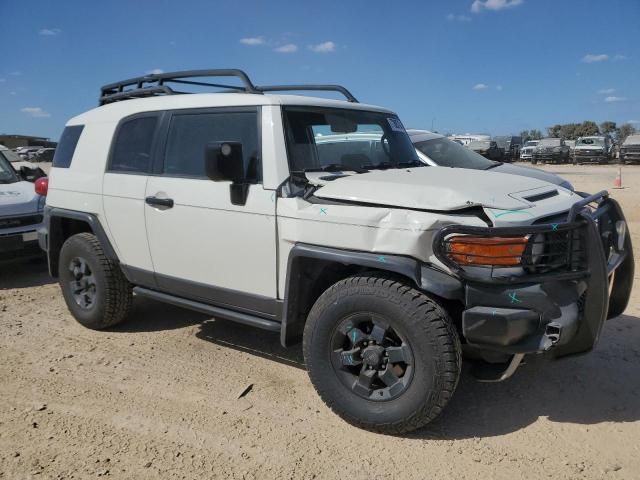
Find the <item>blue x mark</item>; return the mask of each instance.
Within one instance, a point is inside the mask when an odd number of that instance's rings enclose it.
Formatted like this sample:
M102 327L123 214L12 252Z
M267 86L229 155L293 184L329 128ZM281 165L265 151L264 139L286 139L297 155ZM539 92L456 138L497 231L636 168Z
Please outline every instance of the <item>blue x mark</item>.
M552 225L552 230L554 230L554 231L558 229L558 224L552 224L551 227Z
M386 260L385 256L381 255L377 257L378 261L379 261L383 263L387 261Z
M327 215L327 209L325 208L320 208L320 214L323 215Z
M517 292L512 292L508 294L508 295L511 300L511 303L521 303L521 299L520 301L517 297Z

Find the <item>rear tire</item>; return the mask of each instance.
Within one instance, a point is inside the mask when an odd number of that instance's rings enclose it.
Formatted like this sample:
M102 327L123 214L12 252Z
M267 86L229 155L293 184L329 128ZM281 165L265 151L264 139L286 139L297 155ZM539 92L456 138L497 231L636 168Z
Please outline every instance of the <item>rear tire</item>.
M116 263L106 257L98 239L92 233L81 233L69 237L64 243L60 252L59 265L59 280L65 301L71 313L79 323L88 328L95 329L104 329L120 323L127 315L132 305L132 290L131 286Z
M309 313L303 336L303 352L311 381L322 399L336 414L357 427L388 434L400 434L420 428L438 416L451 398L459 380L461 365L461 349L458 335L447 313L433 300L423 293L401 282L378 275L349 277L335 284L322 294Z

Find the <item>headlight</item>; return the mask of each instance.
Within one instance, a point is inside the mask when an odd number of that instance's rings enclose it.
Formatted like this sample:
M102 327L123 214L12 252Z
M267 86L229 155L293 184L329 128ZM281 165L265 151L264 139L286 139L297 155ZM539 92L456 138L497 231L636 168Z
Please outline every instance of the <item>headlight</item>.
M455 262L461 265L500 266L520 266L522 263L522 256L528 244L528 237L483 237L468 235L456 235L446 240L446 248L448 256Z

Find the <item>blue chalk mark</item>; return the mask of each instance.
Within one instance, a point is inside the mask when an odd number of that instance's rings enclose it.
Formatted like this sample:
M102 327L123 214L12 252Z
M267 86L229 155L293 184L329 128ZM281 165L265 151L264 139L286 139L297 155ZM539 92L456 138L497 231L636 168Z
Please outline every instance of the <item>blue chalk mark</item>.
M320 208L320 214L323 215L327 215L327 209L325 208Z
M492 313L493 317L494 316L496 315L496 311L494 308L491 313Z
M498 218L505 215L517 213L523 213L533 217L533 215L529 212L522 210L514 209L510 209L497 214L496 213L492 211L492 215L493 214L495 218Z
M521 303L521 299L520 301L517 297L517 292L512 292L508 294L508 295L511 300L511 303Z
M385 256L381 255L377 257L377 260L383 263L387 262L386 261L386 260Z
M275 202L275 192L273 192L271 196L271 201L274 202Z
M554 231L558 229L558 225L560 224L552 224L551 227L552 225L552 230L554 230Z

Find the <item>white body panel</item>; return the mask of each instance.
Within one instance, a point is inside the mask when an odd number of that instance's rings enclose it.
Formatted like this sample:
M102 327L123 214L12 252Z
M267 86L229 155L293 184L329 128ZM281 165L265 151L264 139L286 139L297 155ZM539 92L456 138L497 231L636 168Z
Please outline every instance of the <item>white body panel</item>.
M146 205L146 224L150 250L155 273L208 285L274 298L277 292L276 281L276 237L274 192L266 190L260 185L251 185L246 205L238 206L230 204L229 182L214 182L208 179L201 179L155 176L148 179L146 196L174 199L174 207L169 209Z

